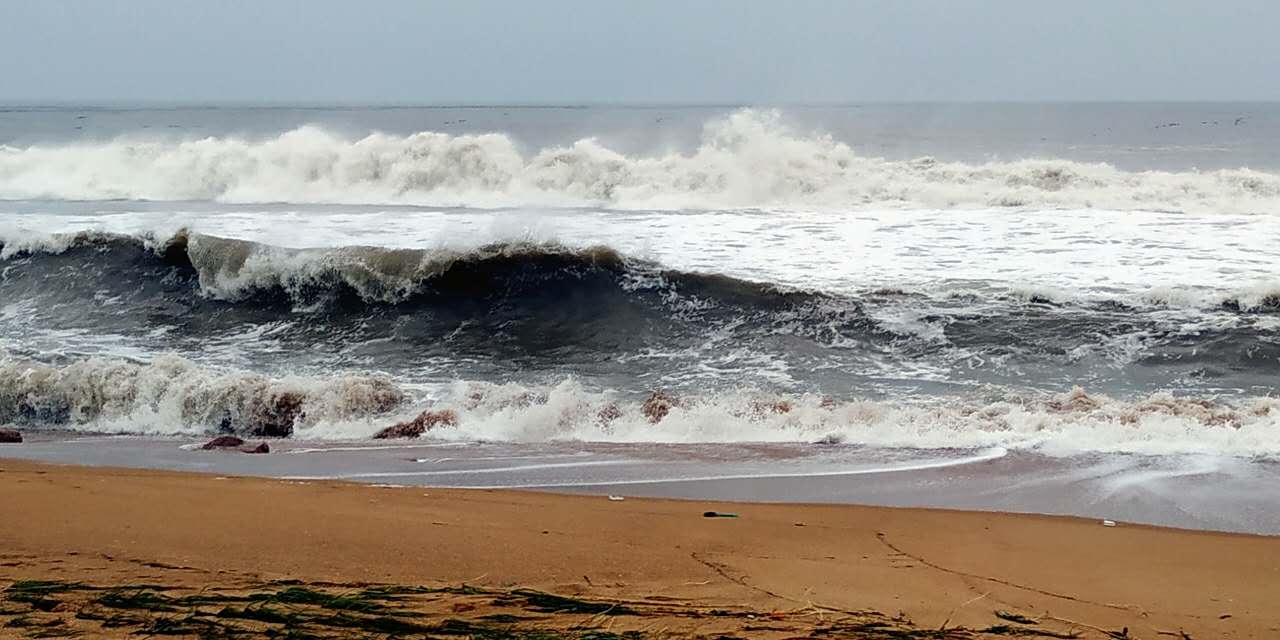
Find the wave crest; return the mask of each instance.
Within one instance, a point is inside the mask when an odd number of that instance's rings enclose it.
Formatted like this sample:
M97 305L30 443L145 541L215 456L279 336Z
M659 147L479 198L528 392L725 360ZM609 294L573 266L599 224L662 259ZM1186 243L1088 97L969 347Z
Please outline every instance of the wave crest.
M230 432L272 437L284 437L319 424L346 423L390 412L408 401L409 395L384 376L347 375L328 379L287 378L277 379L246 372L209 369L177 356L164 356L146 364L97 357L59 367L30 361L0 360L0 422L67 426L122 433L203 433Z
M937 448L998 446L1058 453L1101 451L1161 454L1202 452L1235 455L1280 456L1280 400L1261 397L1230 404L1208 399L1159 393L1135 400L1121 400L1075 388L1065 393L1033 396L1005 395L985 400L957 398L918 403L902 400L837 399L813 394L787 395L746 389L712 394L679 396L660 392L645 398L622 399L609 394L587 392L572 379L545 388L461 381L432 408L455 413L458 426L437 429L430 434L440 438L539 441L562 439L634 442L836 442L875 446Z
M127 235L90 231L68 234L46 234L0 239L0 261L37 255L61 255L76 250L88 250L90 260L112 268L129 269L136 260L153 260L192 274L205 297L235 302L280 292L294 302L304 303L350 295L365 303L396 304L422 295L480 299L493 295L539 294L548 282L564 279L585 281L591 273L603 273L614 288L633 291L679 285L690 293L746 304L767 306L780 300L820 296L720 275L673 271L652 263L626 257L608 246L573 247L551 242L506 242L459 249L395 249L367 246L297 249L194 233L183 230L171 236Z
M345 292L366 303L396 304L435 288L478 297L488 294L481 284L502 283L507 294L521 281L531 286L562 276L579 279L591 271L606 272L618 287L630 291L678 288L685 294L747 306L773 307L785 302L832 300L847 297L717 274L671 270L659 264L627 256L607 245L574 246L553 242L511 241L469 247L425 249L398 249L370 246L350 246L296 249L181 230L171 235L140 234L128 235L96 231L70 233L0 235L0 260L88 250L89 261L124 272L137 260L149 260L190 272L204 297L235 302L278 291L294 302L310 303L324 297L339 297ZM1280 310L1280 280L1263 280L1229 290L1210 292L1166 286L1153 288L1115 304L1196 309L1218 309L1245 312L1272 312ZM999 294L1017 303L1085 303L1071 292L1018 284ZM934 295L929 291L880 287L861 292L867 299L902 298ZM977 294L944 290L942 296L954 298Z
M60 146L0 147L0 198L86 200L206 200L241 203L405 204L484 207L532 205L637 208L796 207L837 208L1082 208L1252 212L1272 212L1280 206L1280 175L1244 169L1176 172L1125 172L1105 164L1046 159L970 164L924 158L903 162L860 156L849 145L825 135L800 133L786 126L777 112L746 109L707 123L699 147L686 154L629 156L610 149L592 138L523 155L517 143L506 134L454 135L427 131L401 137L378 132L355 140L310 125L264 140L213 137L196 140L146 140L122 138L107 142Z
M1162 393L1127 401L1076 389L1060 394L937 399L931 401L840 399L812 394L782 394L746 388L693 394L658 393L639 397L588 389L572 378L544 386L459 381L418 398L381 376L352 375L330 378L272 378L238 371L206 368L176 356L165 356L146 364L93 358L61 366L11 360L0 361L0 421L102 432L180 434L233 433L315 439L364 439L424 411L450 419L431 421L424 437L441 440L534 442L563 441L699 443L730 442L817 442L910 448L1003 447L1064 455L1092 451L1156 454L1200 453L1243 456L1280 457L1280 400L1258 397L1232 402Z

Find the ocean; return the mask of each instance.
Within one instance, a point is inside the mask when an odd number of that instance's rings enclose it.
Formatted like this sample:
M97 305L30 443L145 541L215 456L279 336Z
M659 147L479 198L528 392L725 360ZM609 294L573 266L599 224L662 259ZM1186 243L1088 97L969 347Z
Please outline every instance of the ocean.
M745 499L873 502L1115 516L1183 526L1280 533L1280 499L1266 496L1280 469L1280 104L1121 103L794 106L338 107L56 106L0 108L0 421L21 428L30 441L0 453L59 461L317 478ZM280 456L235 456L192 451L190 445L219 434L270 439ZM450 416L415 440L372 440L377 431L425 412Z

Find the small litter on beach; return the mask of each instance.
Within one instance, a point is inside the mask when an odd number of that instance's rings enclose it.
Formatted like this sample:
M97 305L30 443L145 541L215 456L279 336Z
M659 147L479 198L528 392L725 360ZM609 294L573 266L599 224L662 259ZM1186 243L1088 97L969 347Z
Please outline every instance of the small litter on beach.
M1116 522L1111 520L1103 520L1101 525L1108 527L1114 527L1116 526Z
M614 501L623 501L626 499L622 496L609 495L607 500Z
M737 518L739 515L732 513L727 513L712 511L707 511L703 513L703 518Z

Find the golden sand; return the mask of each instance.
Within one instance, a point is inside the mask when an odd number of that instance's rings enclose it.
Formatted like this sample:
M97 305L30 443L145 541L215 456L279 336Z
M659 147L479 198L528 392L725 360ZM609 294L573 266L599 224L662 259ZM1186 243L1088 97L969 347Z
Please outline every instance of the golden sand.
M745 638L804 637L823 630L838 637L911 637L873 634L891 628L913 633L949 628L948 637L1004 637L1025 632L1101 637L1216 639L1280 637L1280 538L1175 530L1062 517L835 505L743 504L573 496L518 492L379 487L339 482L302 482L153 471L53 466L0 459L0 589L0 636L27 637L35 629L121 636L183 616L188 625L228 624L248 634L278 631L284 623L238 620L234 597L267 593L270 606L292 606L301 613L343 609L337 603L301 603L297 593L366 593L368 584L421 587L394 601L411 625L392 635L425 635L448 621L518 634L532 628L560 630L566 637L635 631L648 638L732 635ZM225 594L215 605L161 606L145 611L107 606L101 595L124 585L170 603L195 593ZM318 635L356 633L323 626L349 623L348 618L298 615ZM37 580L102 588L21 595ZM705 518L707 510L737 514L737 518ZM531 593L564 596L550 604Z

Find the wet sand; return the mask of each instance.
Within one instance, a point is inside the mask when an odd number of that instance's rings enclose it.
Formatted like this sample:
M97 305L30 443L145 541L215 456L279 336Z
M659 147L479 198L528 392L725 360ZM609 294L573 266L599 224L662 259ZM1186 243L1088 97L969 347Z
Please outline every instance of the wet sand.
M1116 454L1053 455L1000 449L904 449L798 443L664 444L440 442L431 440L326 442L288 439L270 442L271 455L236 455L198 450L208 439L93 435L34 431L22 445L0 445L0 456L56 464L159 469L300 480L352 480L364 483L494 489L520 489L568 493L743 502L830 503L1047 514L1118 520L1169 527L1280 535L1280 462L1217 455L1143 456Z
M985 629L984 638L1028 632L1065 634L1142 638L1268 638L1280 635L1280 538L1157 528L1062 517L834 505L758 504L560 495L506 491L373 486L332 481L305 482L156 471L49 465L0 459L0 582L11 596L31 579L107 587L144 584L178 593L249 593L289 579L322 591L347 593L361 584L431 586L409 600L422 621L462 620L471 623L560 629L573 637L575 626L619 633L633 629L651 638L730 634L742 637L792 637L873 620L905 630ZM67 590L44 611L28 610L23 598L0 599L0 636L26 636L26 623L53 621L95 635L129 635L141 625L97 628L94 615L70 615L107 609L91 593ZM579 611L565 605L539 608L523 588L614 607ZM737 518L704 518L707 510L736 513ZM243 628L265 632L273 623L259 621ZM495 614L518 604L522 615Z

